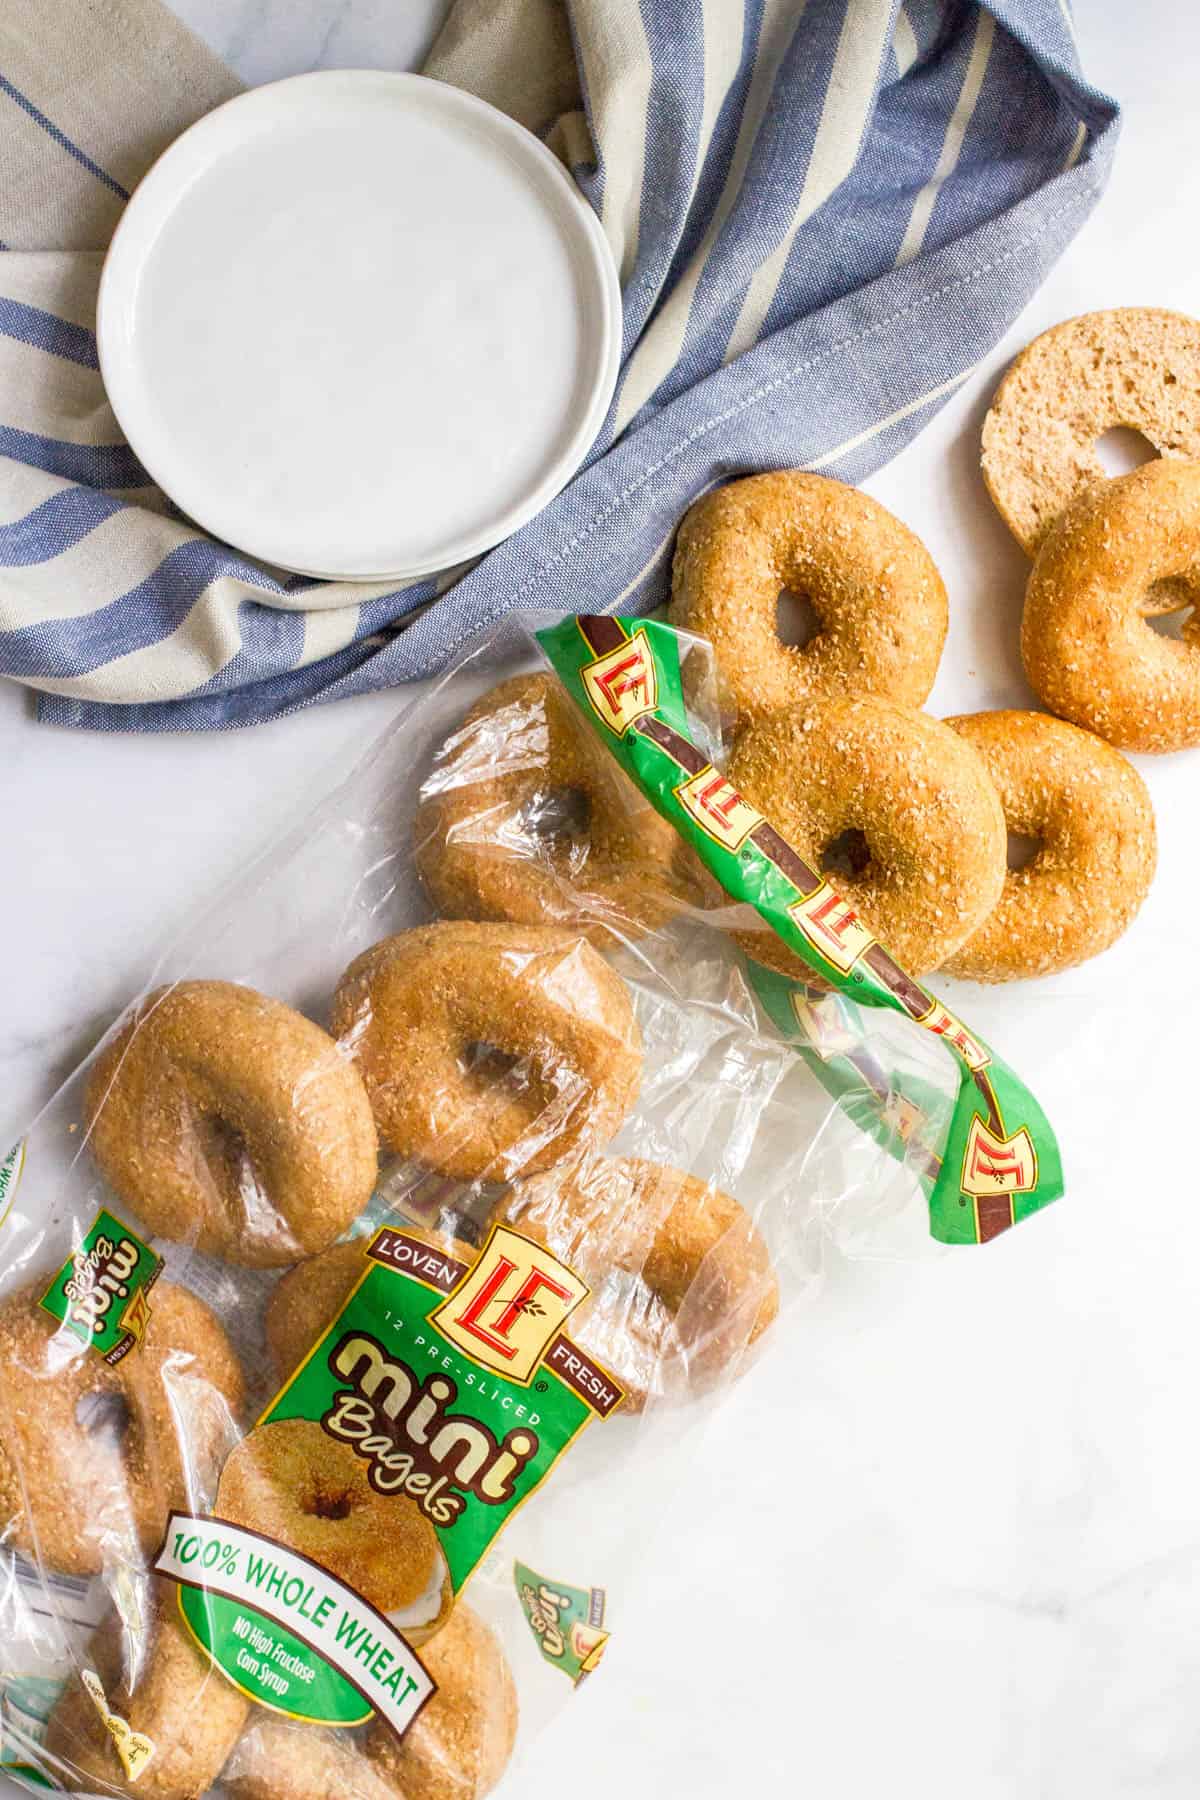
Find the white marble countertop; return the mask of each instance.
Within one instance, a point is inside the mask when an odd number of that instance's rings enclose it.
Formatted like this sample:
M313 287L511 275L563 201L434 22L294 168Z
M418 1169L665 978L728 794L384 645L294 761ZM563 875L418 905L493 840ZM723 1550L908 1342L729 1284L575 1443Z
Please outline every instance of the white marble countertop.
M1069 1199L986 1250L915 1264L860 1263L841 1269L711 1425L702 1478L662 1521L652 1570L639 1592L612 1596L613 1647L606 1665L527 1759L510 1793L569 1788L575 1800L682 1793L704 1800L742 1791L851 1800L879 1791L942 1800L1192 1798L1200 1785L1200 1461L1195 1419L1200 1379L1200 1226L1190 1132L1196 1109L1192 1050L1200 975L1184 934L1196 919L1200 754L1145 764L1161 819L1161 874L1136 928L1103 962L1034 987L996 993L958 989L952 1000L1019 1065L1057 1123L1068 1155ZM400 702L385 695L222 738L99 738L37 728L19 689L0 685L0 764L4 793L4 1002L0 1017L0 1142L12 1138L150 968L156 947L368 741ZM1024 563L984 499L976 465L981 410L1009 353L1047 323L1101 305L1146 301L1200 311L1194 129L1200 38L1174 0L1143 0L1135 21L1120 0L1078 0L1079 31L1089 71L1127 102L1126 134L1110 194L1003 348L871 489L919 530L940 562L952 597L951 643L931 706L940 713L1027 701L1015 645ZM178 11L251 82L323 64L405 66L420 58L439 6L427 0L177 0Z

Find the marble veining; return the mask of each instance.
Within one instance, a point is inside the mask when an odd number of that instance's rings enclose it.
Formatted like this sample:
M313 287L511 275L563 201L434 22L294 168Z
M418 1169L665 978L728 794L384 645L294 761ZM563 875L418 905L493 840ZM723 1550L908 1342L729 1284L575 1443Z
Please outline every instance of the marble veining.
M317 68L385 67L401 69L419 67L447 10L447 0L336 0L330 5L307 0L179 0L174 9L249 85Z

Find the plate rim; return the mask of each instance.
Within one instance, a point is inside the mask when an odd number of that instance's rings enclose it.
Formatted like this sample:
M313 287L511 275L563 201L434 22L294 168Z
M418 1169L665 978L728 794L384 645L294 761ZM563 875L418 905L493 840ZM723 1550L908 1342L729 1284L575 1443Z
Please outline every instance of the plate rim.
M599 220L560 161L532 131L496 107L466 90L414 71L370 69L312 70L246 90L201 117L166 147L138 182L118 222L103 260L97 295L96 330L98 363L107 399L127 442L152 480L182 513L188 526L227 544L253 561L316 580L363 586L413 582L477 560L513 535L552 502L578 471L609 409L619 376L622 341L622 302L618 269ZM167 218L185 188L171 179L201 139L213 139L219 145L228 115L261 106L263 95L360 87L364 85L456 108L481 122L495 136L513 143L547 175L574 229L568 230L561 209L552 209L565 243L586 253L586 288L597 318L597 379L583 400L568 442L534 486L484 530L450 540L436 554L406 566L350 574L327 567L303 566L225 537L172 486L175 471L143 455L137 405L126 379L131 365L118 341L119 323L126 315L116 290L133 288L154 239L145 230ZM325 600L311 589L302 595L257 595L263 604L290 611L327 609L347 605L345 600ZM166 181L168 200L159 194Z

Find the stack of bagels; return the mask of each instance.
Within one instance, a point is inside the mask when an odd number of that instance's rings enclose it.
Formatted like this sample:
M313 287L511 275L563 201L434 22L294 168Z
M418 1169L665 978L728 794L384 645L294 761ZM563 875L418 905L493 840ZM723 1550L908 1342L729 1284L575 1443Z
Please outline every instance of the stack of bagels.
M947 595L931 556L907 527L860 491L811 473L784 471L747 477L701 498L683 520L675 557L671 620L711 640L732 720L731 780L845 896L866 926L917 976L936 970L987 983L1046 975L1078 965L1109 947L1137 915L1156 871L1156 824L1146 782L1121 752L1165 752L1200 744L1200 630L1188 616L1178 637L1156 627L1200 596L1200 349L1200 323L1163 310L1127 309L1072 319L1037 338L1008 370L983 427L983 473L993 501L1033 560L1020 640L1028 680L1047 710L1004 710L937 720L920 710L932 689L947 628ZM1117 425L1140 430L1159 458L1113 480L1106 476L1095 443ZM805 967L765 930L742 934L749 955L804 979ZM814 629L803 643L782 641L777 612L781 592L807 601Z

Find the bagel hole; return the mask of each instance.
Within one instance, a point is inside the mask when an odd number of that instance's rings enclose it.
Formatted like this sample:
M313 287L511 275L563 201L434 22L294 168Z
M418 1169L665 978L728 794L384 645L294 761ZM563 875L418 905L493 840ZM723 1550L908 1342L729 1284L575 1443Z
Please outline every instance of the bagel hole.
M353 1508L347 1490L326 1489L318 1486L313 1489L302 1509L310 1516L329 1521L341 1521L349 1517Z
M1153 631L1161 637L1179 641L1183 639L1186 626L1193 616L1194 608L1190 606L1183 606L1167 611L1152 613L1143 615L1144 623Z
M779 592L776 604L776 632L781 644L788 648L803 649L821 632L821 621L811 599L805 594L785 588Z
M1159 458L1159 452L1152 442L1138 429L1126 426L1115 426L1096 439L1095 450L1101 464L1110 479L1120 476Z
M196 1120L196 1128L204 1161L214 1170L224 1173L226 1185L239 1192L244 1190L248 1182L257 1189L257 1180L246 1142L240 1132L219 1115L212 1112L200 1114Z
M1010 872L1017 872L1029 866L1036 858L1042 847L1041 839L1035 836L1009 830L1007 837L1007 866Z
M98 1391L80 1396L75 1409L76 1423L90 1440L119 1444L131 1424L131 1413L125 1397L117 1392Z
M227 1220L248 1240L258 1242L271 1240L300 1254L300 1248L266 1189L246 1140L238 1129L215 1112L196 1115L194 1122L197 1144L205 1171Z
M512 1081L520 1065L521 1059L486 1041L473 1041L464 1047L458 1060L460 1067L465 1075L487 1083Z
M844 879L855 879L861 877L872 859L870 846L864 833L859 828L849 828L828 842L823 849L820 866L822 873Z
M521 815L524 828L534 836L550 845L587 838L591 823L591 798L578 787L560 786L538 791L525 806Z

